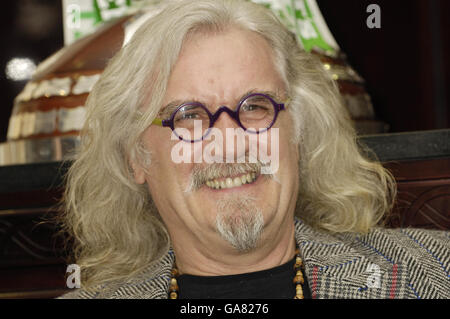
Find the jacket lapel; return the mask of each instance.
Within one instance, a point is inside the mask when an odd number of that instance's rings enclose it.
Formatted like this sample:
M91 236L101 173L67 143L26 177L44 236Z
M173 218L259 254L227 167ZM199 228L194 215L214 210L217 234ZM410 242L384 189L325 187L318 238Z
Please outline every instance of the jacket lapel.
M296 238L305 266L305 272L311 291L312 298L325 298L329 299L340 298L404 298L407 292L406 288L408 277L408 273L405 266L394 262L379 252L375 247L370 244L371 237L359 237L351 234L341 235L332 235L315 230L296 219Z

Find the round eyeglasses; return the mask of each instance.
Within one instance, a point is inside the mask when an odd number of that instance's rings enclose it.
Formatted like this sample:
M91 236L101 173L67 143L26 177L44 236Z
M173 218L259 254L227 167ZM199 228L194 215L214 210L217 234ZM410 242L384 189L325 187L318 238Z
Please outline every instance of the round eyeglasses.
M162 120L157 118L153 122L153 124L160 125L164 127L170 127L176 136L181 140L192 143L203 140L207 137L215 123L223 112L225 112L238 123L241 128L246 132L257 134L267 131L272 127L276 120L279 112L285 109L284 103L277 103L274 99L267 95L262 93L252 93L243 98L238 104L235 111L225 106L221 106L213 115L202 103L194 102L185 103L177 107L169 119ZM201 137L194 136L194 128L200 127L203 133Z

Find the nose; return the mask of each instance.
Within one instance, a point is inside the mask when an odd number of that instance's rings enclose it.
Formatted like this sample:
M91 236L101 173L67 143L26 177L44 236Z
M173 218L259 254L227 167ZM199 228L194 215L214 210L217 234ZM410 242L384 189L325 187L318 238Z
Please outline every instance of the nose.
M227 107L225 106L221 106L216 112L213 116L212 121L213 119L213 126L223 130L223 129L230 128L235 128L239 127L239 126L236 113ZM222 114L225 113L227 114Z
M231 163L235 163L241 159L245 159L245 155L247 151L248 144L247 146L244 130L239 125L236 113L227 107L222 105L216 112L213 117L214 123L214 128L218 129L222 136L222 147L220 147L222 154L217 154L222 158L224 162Z

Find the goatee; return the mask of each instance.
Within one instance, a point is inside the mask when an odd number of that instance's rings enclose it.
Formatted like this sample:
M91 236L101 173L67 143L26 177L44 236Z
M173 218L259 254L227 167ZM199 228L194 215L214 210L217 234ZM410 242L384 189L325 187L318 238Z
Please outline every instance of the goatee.
M221 237L232 245L238 252L247 252L256 248L264 228L264 220L261 210L257 208L255 199L248 196L237 195L233 194L222 199L217 202L216 228Z

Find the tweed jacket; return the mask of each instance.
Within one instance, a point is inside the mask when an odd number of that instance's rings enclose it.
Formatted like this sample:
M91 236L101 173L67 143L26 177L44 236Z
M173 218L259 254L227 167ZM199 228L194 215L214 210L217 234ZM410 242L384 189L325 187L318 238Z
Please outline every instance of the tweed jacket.
M366 298L450 298L450 232L418 229L388 229L376 228L366 235L349 234L331 234L317 231L299 220L295 220L295 235L304 263L306 276L310 286L312 298L351 298L355 299ZM94 293L79 289L64 295L59 298L114 298L123 299L167 298L174 256L171 248L165 255L136 276L125 281L109 283L101 286L99 292Z

